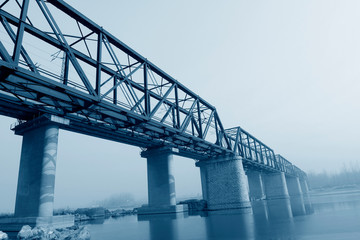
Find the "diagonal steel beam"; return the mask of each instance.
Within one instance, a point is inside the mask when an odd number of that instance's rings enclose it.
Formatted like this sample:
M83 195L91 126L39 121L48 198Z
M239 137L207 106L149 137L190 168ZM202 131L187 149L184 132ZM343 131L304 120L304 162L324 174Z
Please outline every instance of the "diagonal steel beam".
M29 4L30 0L23 0L23 4L21 9L20 20L20 24L18 28L16 36L15 45L12 58L15 64L18 64L20 56L20 52L21 50L24 33L25 21L26 21Z
M3 60L7 62L13 62L12 58L11 57L2 43L1 41L0 44L0 55Z
M176 86L177 85L173 84L162 97L162 98L152 110L149 115L149 118L152 118L155 114L156 112L164 102L165 101L167 97Z
M36 67L36 66L31 59L23 46L21 46L20 49L20 53L23 57L25 61L28 65L31 70L36 73L39 73ZM2 15L1 20L1 21L5 29L8 33L8 34L14 43L16 44L16 40L17 38L14 32L7 21L6 20Z
M184 132L189 124L191 118L194 113L193 112L196 105L197 105L198 99L195 99L190 109L189 110L188 114L184 120L184 121L181 126L180 131L180 132Z
M37 3L44 16L52 29L57 38L60 42L66 51L67 54L76 71L80 77L86 88L92 96L96 96L99 97L89 81L86 75L82 69L76 58L73 53L71 48L67 42L51 13L49 9L47 7L44 1L45 0L36 0Z

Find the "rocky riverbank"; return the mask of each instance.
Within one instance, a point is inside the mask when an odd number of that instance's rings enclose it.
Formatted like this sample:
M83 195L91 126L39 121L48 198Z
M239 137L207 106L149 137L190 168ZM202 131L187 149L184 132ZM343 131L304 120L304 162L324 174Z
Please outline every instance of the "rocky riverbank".
M17 235L17 239L22 240L90 240L91 236L90 237L90 233L86 227L82 226L74 226L69 228L57 229L54 228L50 226L46 227L37 227L31 228L30 226L26 225L25 224ZM2 239L6 239L8 238L4 238Z
M0 232L0 240L8 240L8 235L5 233L1 231Z
M101 219L106 219L111 217L115 218L128 215L132 215L137 213L137 209L127 210L123 209L109 210L105 208L101 207L97 207L93 208L79 208L75 210L67 209L57 210L54 215L74 215L75 217L75 222L80 222L96 220Z

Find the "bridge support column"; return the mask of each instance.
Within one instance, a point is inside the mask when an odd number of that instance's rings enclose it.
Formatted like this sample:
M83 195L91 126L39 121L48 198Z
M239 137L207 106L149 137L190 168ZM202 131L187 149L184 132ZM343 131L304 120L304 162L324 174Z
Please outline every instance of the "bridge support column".
M28 129L22 134L23 138L19 173L15 211L15 217L48 217L53 215L54 188L55 182L56 161L57 153L58 135L59 129L57 125L46 124L48 125Z
M249 199L248 189L246 176L244 171L241 157L226 157L222 158L208 160L197 162L196 166L200 167L203 198L207 201L207 206L208 210L238 209L243 209L246 211L251 211L251 207Z
M268 173L263 175L264 179L265 192L267 201L269 217L272 218L292 218L292 214L289 196L286 181L284 172L277 172L275 173Z
M290 198L290 201L293 215L295 216L302 215L306 214L305 208L303 194L300 185L299 178L297 177L286 177L287 186Z
M256 200L265 199L265 195L262 176L261 172L254 170L248 169L246 172L247 178L248 176L249 190L250 200Z
M58 137L59 129L58 125L49 121L40 121L32 124L25 123L16 127L15 133L23 136L20 164L18 180L14 218L1 219L0 223L0 227L5 230L13 231L19 230L24 225L35 226L52 224L55 227L66 227L74 225L74 216L53 216L54 191L57 153Z
M301 188L303 194L304 202L306 213L312 213L313 211L312 205L310 200L308 184L307 185L307 180L303 178L300 178L299 180Z
M176 150L169 148L158 148L156 149L150 149L142 152L141 156L147 159L148 188L148 205L140 208L138 212L140 214L151 214L166 213L181 212L187 210L185 205L176 205L175 180L173 172L173 152Z

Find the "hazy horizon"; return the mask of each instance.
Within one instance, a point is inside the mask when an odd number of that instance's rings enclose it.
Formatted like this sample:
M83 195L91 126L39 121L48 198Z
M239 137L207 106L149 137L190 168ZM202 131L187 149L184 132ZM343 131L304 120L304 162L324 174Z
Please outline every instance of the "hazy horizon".
M240 126L258 138L274 150L305 171L322 172L337 172L344 164L359 163L358 155L360 130L360 80L360 30L357 25L360 20L360 2L354 0L343 2L333 0L277 1L183 1L169 2L162 0L153 1L121 2L113 0L103 3L95 0L83 1L68 0L67 2L132 48L216 107L225 128ZM123 192L132 193L136 199L147 198L146 160L141 158L139 148L68 132L61 130L59 140L55 194L55 207L80 206ZM0 183L0 212L13 210L14 206L22 137L13 135L8 126L17 120L0 116ZM201 192L199 169L194 166L194 160L175 157L175 175L177 196L197 194Z

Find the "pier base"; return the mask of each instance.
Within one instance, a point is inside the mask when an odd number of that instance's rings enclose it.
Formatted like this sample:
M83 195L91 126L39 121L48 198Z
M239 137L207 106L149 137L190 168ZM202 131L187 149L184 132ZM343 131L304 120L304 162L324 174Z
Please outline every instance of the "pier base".
M142 207L138 208L137 214L140 215L159 214L177 213L182 212L186 212L188 211L188 207L187 205L179 204L181 205L176 205L158 206L153 206L143 205Z

